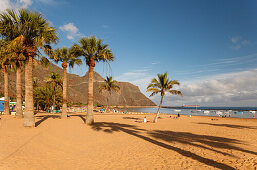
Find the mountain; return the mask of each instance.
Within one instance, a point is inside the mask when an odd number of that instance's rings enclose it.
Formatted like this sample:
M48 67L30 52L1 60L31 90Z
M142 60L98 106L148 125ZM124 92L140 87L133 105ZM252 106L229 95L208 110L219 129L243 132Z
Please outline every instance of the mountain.
M120 94L114 93L108 96L108 105L123 106L156 106L153 102L143 94L140 91L138 87L128 82L118 82L120 89ZM68 102L87 104L88 81L88 77L87 72L83 77L73 74L67 73L68 85ZM40 86L45 83L45 79L49 74L51 72L56 72L62 75L62 69L59 67L51 63L47 69L46 69L41 66L37 64L34 67L33 76L38 78ZM106 96L100 93L98 88L101 83L103 83L104 79L101 75L94 71L94 104L101 104L106 105ZM10 87L9 91L11 97L15 97L15 90L16 74L12 71L9 75L9 87ZM4 83L3 74L4 73L0 72L0 93L4 93ZM24 74L22 75L23 85L24 90Z

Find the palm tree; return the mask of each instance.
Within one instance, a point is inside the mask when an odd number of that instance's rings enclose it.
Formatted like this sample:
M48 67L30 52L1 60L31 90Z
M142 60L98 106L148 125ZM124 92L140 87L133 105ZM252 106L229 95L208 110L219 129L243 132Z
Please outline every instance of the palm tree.
M15 71L16 69L16 95L17 99L16 110L16 114L17 118L21 118L23 117L22 108L22 91L21 74L21 70L24 65L25 58L22 52L23 52L22 46L20 45L19 40L20 39L11 40L13 41L4 39L1 41L5 43L4 47L5 57L7 60L6 59L5 64L10 65ZM8 56L10 57L6 58Z
M23 117L22 104L22 85L21 76L22 68L24 68L25 64L25 60L24 51L21 42L21 37L18 37L13 40L9 41L8 46L9 53L11 53L13 57L12 63L12 67L16 70L16 102L17 100L16 109L16 114L17 118L21 118ZM12 40L14 38L13 36Z
M8 115L10 114L9 103L9 74L8 70L10 66L11 58L10 53L7 52L7 42L3 40L0 40L0 69L2 69L4 74L4 114Z
M53 93L51 89L51 86L49 85L44 86L46 87L36 87L34 90L34 99L37 109L38 111L40 105L41 109L46 110L53 104Z
M158 78L159 79L153 78L147 88L147 92L152 92L152 95L151 93L150 97L152 96L160 93L161 95L161 99L158 110L155 117L154 122L155 123L156 123L159 115L160 110L163 100L163 98L166 92L168 92L174 95L179 95L183 96L181 91L176 90L172 90L173 86L176 85L180 85L180 83L176 80L169 80L169 78L167 76L167 72L163 74L157 74Z
M116 84L119 83L115 80L112 80L112 76L108 77L107 75L106 79L105 79L103 84L100 84L99 89L101 93L104 93L106 91L108 92L111 97L111 92L113 91L119 93L120 89L120 87ZM108 97L106 97L107 103L106 111L108 108Z
M61 48L59 48L54 51L54 55L51 56L52 59L57 63L62 62L63 72L63 102L61 118L67 118L67 66L69 65L70 68L73 68L75 64L79 65L83 64L82 63L81 59L78 58L78 56L74 56L71 52L71 50L65 47Z
M34 127L35 125L34 113L33 90L33 60L36 55L40 55L42 50L48 55L51 53L51 44L56 43L57 39L57 34L55 28L51 27L46 19L39 13L33 11L29 11L25 9L22 9L17 12L12 10L8 10L0 15L0 35L6 39L11 40L15 40L13 39L19 38L23 48L24 52L24 56L26 57L25 70L25 109L23 123L24 127Z
M17 118L21 118L23 117L22 102L22 77L21 79L22 68L24 68L25 63L24 56L20 53L21 54L17 54L17 51L15 57L13 61L13 66L16 71L16 103L17 101L16 106L16 116Z
M54 113L55 105L56 89L58 86L62 87L62 82L61 78L59 74L54 72L51 72L50 76L48 77L47 78L47 84L51 85L52 89L53 103L53 111Z
M38 86L38 78L37 77L33 77L33 89L37 88Z
M76 43L71 49L73 55L78 56L83 56L85 60L87 65L89 66L88 75L88 99L87 106L88 104L87 111L87 118L85 123L90 125L94 123L93 106L93 93L94 71L95 63L97 62L104 61L102 62L112 61L114 60L114 56L111 50L109 49L107 44L103 44L101 39L98 40L95 36L90 36L92 37L84 37L79 40L80 45L76 45Z

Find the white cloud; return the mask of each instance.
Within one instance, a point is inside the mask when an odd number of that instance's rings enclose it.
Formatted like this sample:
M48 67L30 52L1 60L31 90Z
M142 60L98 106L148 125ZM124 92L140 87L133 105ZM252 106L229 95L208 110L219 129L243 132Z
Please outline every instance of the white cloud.
M0 0L0 12L2 12L6 10L7 9L14 9L14 10L22 8L27 8L33 4L33 2L38 2L34 0ZM37 1L43 3L48 4L54 4L54 0L39 0Z
M244 40L240 43L243 45L250 45L250 41L248 40Z
M77 37L82 35L79 33L79 29L72 23L67 23L69 24L66 24L60 27L60 31L61 30L67 33L67 36L66 36L69 40L73 40Z
M146 92L147 87L151 80L151 79L155 76L149 73L149 72L151 69L147 67L144 67L146 68L130 71L131 72L126 72L122 74L118 77L117 78L118 81L127 82L129 82L139 87L142 93L149 95Z
M10 9L28 8L28 7L32 5L33 1L31 0L18 0L14 1L10 0L0 0L0 12L2 12L9 8Z
M241 49L244 45L245 46L251 45L251 42L248 40L243 39L241 36L235 36L231 38L232 45L231 46L232 49L237 50Z
M54 0L39 0L40 2L50 5L52 5L56 3Z
M152 65L160 64L160 62L152 62Z
M32 0L19 0L18 3L18 7L25 8L30 7L28 6L32 5Z
M0 12L1 12L7 9L7 8L11 8L12 4L11 4L10 0L1 0L0 3Z
M239 50L242 46L238 44L233 46L232 45L232 49L237 50Z
M164 105L181 105L183 100L183 104L199 104L202 106L256 106L257 100L257 69L248 70L240 72L224 74L217 75L207 79L196 82L181 82L180 90L181 90L184 96L183 99L181 97L169 95L165 96ZM159 100L158 97L154 97L153 99L157 104Z
M109 28L109 25L105 24L101 26L104 28Z
M209 76L216 75L219 73L224 73L228 72L228 67L230 70L230 72L236 72L240 71L245 70L245 68L251 69L256 67L257 57L257 53L251 53L253 54L244 55L236 57L228 58L224 58L212 60L205 64L201 64L195 65L186 66L185 65L186 69L183 68L179 70L176 70L172 71L172 74L175 74L177 78L178 77L187 77L184 79L190 79L190 80L194 79L198 81L204 79Z
M231 42L235 44L236 43L241 39L243 39L239 36L236 36L231 38Z

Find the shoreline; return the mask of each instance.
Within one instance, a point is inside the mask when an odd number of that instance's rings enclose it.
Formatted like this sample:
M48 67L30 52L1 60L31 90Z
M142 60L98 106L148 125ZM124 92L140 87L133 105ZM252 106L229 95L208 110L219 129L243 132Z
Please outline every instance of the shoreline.
M94 115L111 115L109 116L114 115L115 117L115 115L119 116L117 115L140 115L154 115L157 113L145 112L129 112L125 113L109 112L100 113L98 112L94 112ZM252 120L257 122L257 118L247 118L229 117L224 117L224 118L216 116L200 115L191 115L191 117L209 118L216 119L220 119L224 120L229 119L248 120ZM86 112L67 112L67 114L72 115L85 115L86 117ZM160 113L159 117L160 116L175 116L178 115L174 113L168 114L164 113ZM39 112L38 114L51 115L60 115L60 113L53 113L55 114L43 112ZM182 114L179 115L182 117L190 117L190 115Z
M109 106L109 108L158 108L158 106Z

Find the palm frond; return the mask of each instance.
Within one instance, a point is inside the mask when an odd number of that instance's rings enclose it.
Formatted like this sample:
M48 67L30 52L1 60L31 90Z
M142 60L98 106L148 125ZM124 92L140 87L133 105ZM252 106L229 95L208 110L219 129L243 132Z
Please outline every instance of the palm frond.
M157 94L158 94L158 92L154 92L148 97L151 97Z
M108 75L104 81L104 83L100 84L99 89L101 92L102 94L105 90L106 91L110 93L113 91L119 94L120 94L120 88L117 84L119 83L115 80L113 80L112 76L108 77Z
M173 86L176 85L180 85L180 83L176 80L169 80L167 72L163 73L165 74L157 74L157 79L155 78L152 79L150 84L149 84L147 88L147 92L153 92L150 96L150 97L156 94L161 93L161 96L164 96L166 91L167 92L168 92L175 95L179 95L183 96L181 91L176 90L172 90Z
M168 92L174 95L178 95L183 96L182 92L177 90L169 90Z
M98 39L94 36L90 36L92 37L82 37L79 41L79 45L74 45L72 49L72 52L74 56L83 56L86 63L88 66L92 61L92 60L96 62L102 61L104 62L108 61L112 61L114 60L114 56L112 52L108 47L108 44L103 44L103 40L102 39Z

